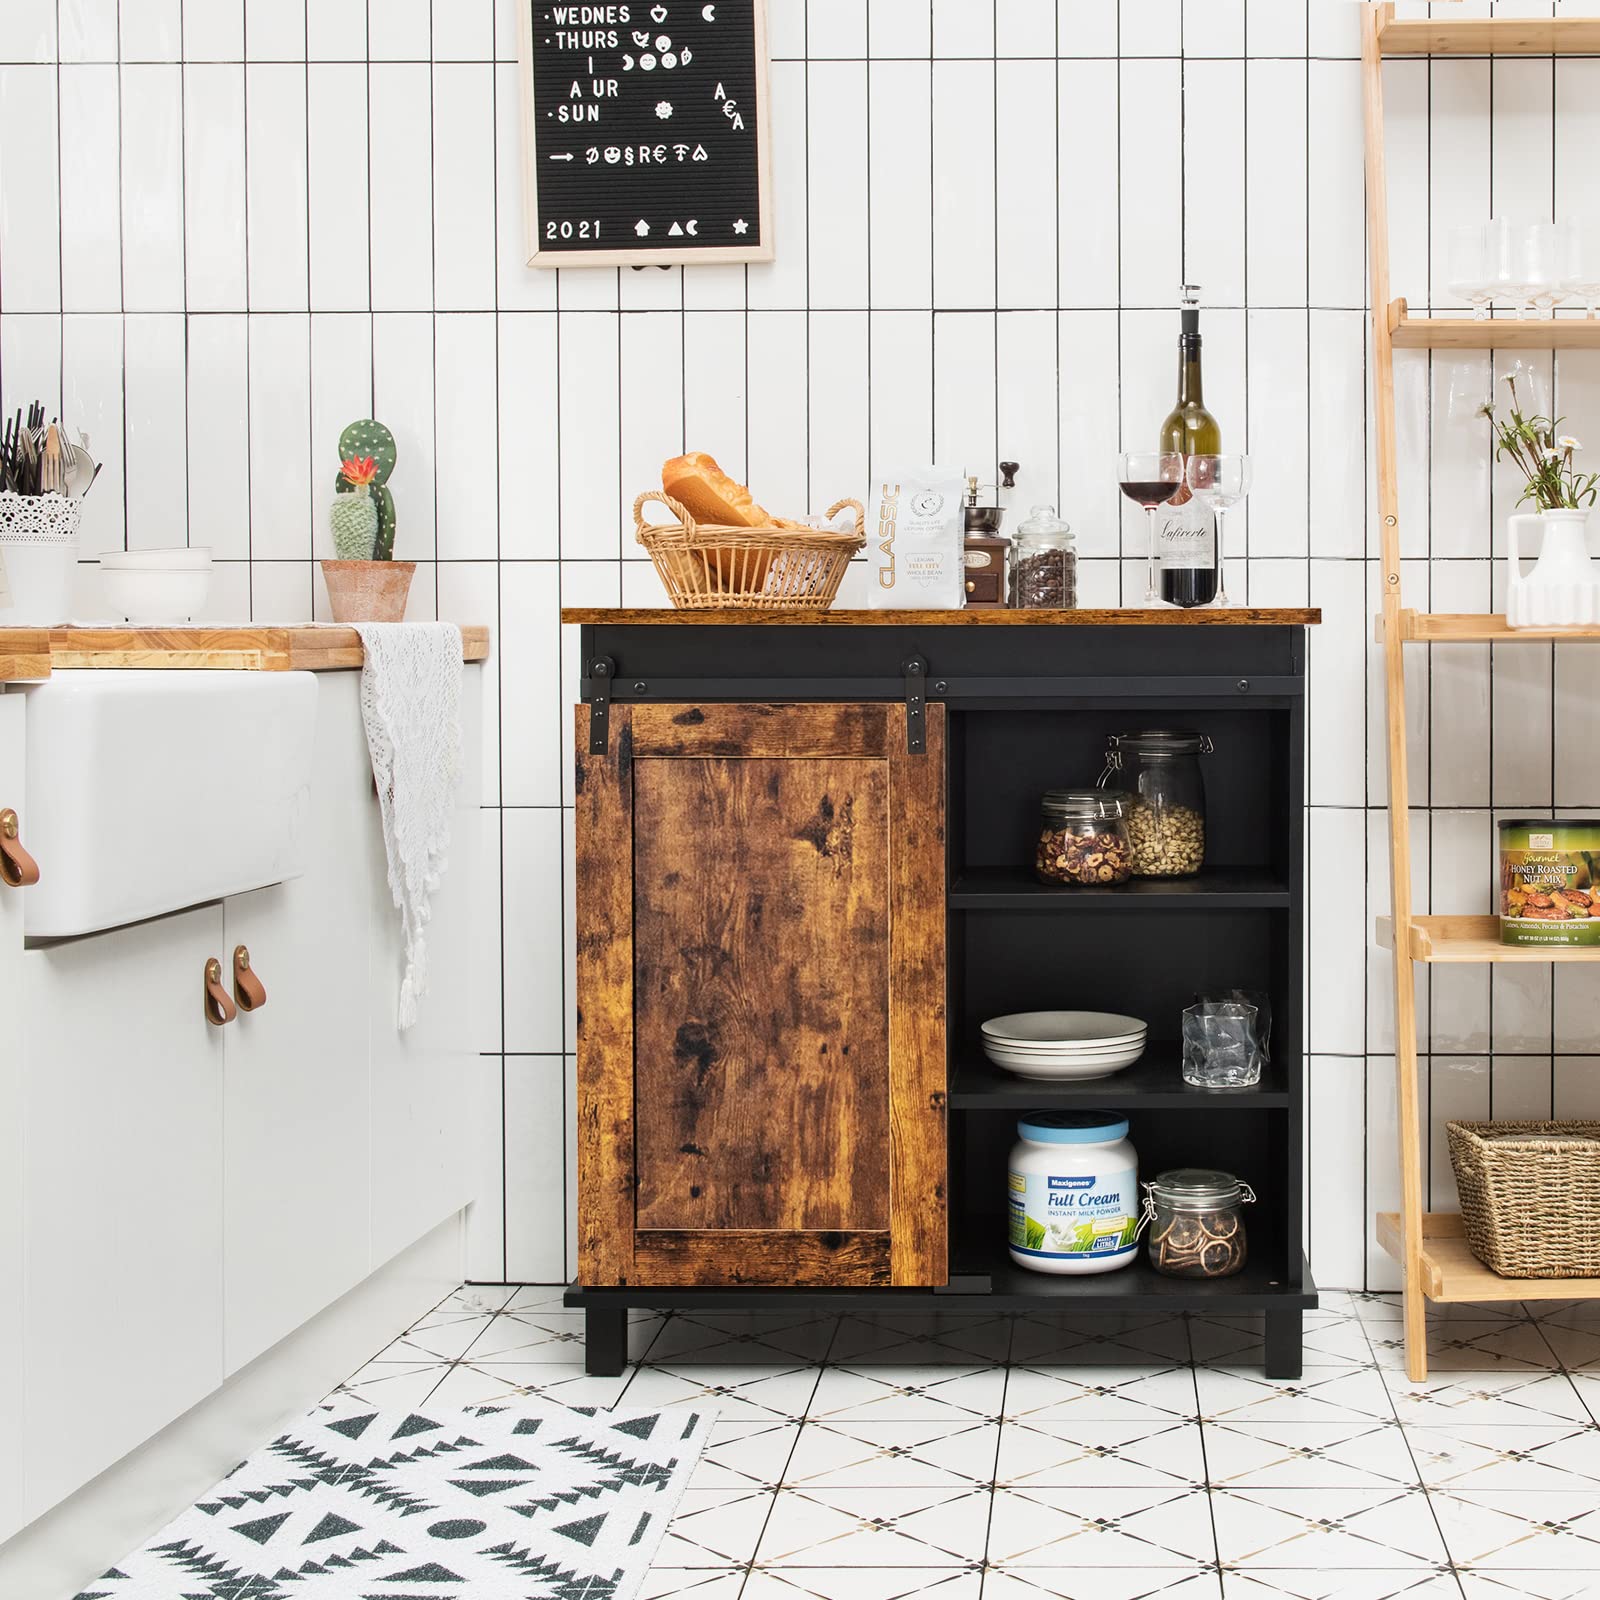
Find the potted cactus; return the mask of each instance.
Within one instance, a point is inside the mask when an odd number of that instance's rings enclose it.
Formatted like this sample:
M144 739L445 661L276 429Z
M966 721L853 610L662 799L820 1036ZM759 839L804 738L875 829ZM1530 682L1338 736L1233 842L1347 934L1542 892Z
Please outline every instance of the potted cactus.
M330 516L336 559L324 559L321 564L335 622L402 621L416 563L394 560L395 508L388 481L396 465L397 451L391 432L371 418L349 424L339 439L340 469Z

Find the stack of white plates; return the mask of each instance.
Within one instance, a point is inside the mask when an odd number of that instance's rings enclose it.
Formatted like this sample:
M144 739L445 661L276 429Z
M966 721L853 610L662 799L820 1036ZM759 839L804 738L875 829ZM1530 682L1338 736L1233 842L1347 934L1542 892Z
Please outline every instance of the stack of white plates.
M1020 1077L1055 1081L1088 1080L1107 1077L1137 1061L1146 1049L1147 1024L1131 1016L1085 1011L1046 1011L1002 1016L982 1023L983 1050L991 1062Z

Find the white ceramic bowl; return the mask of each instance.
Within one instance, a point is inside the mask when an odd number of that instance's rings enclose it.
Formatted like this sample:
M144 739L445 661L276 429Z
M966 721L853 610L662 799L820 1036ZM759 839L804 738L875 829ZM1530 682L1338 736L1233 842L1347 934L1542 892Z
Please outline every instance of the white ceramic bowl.
M1044 1046L1050 1048L1093 1048L1145 1038L1148 1025L1139 1018L1115 1014L1085 1011L1042 1011L1007 1015L982 1022L981 1030L985 1038L1009 1046Z
M1109 1077L1137 1062L1142 1052L1104 1061L1090 1060L1029 1059L1022 1061L1009 1057L1000 1057L985 1051L992 1063L1013 1076L1034 1081L1090 1081Z
M1023 1052L1008 1050L988 1042L983 1045L984 1053L992 1060L1017 1063L1025 1067L1080 1064L1119 1064L1138 1059L1145 1051L1145 1045L1142 1041L1118 1049L1092 1052Z
M208 547L161 550L109 552L101 557L101 586L108 612L132 623L154 624L180 622L204 613L212 584L211 553Z
M1103 1040L1075 1041L1068 1040L1043 1042L1016 1041L983 1034L983 1043L1019 1054L1049 1054L1070 1055L1120 1050L1143 1045L1148 1035L1142 1032Z

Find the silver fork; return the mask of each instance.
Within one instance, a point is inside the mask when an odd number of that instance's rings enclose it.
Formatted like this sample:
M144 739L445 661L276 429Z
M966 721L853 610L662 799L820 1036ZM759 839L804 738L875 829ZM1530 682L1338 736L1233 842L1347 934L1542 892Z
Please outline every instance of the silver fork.
M40 468L40 489L43 494L65 493L62 475L61 440L57 424L52 422L45 435Z

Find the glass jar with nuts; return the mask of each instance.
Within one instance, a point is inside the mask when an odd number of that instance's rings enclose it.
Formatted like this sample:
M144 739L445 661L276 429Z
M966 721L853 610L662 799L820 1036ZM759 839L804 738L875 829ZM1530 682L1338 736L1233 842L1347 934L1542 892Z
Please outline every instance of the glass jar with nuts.
M1103 786L1114 780L1129 795L1124 808L1132 857L1133 877L1180 877L1198 874L1205 857L1205 793L1199 757L1213 748L1208 737L1191 731L1158 729L1112 736L1108 743L1107 764L1100 781Z
M1044 884L1110 886L1126 882L1132 873L1132 855L1125 813L1128 797L1120 792L1106 789L1047 791L1041 802L1042 825L1036 849L1035 873Z
M1149 1225L1148 1254L1152 1266L1166 1275L1189 1278L1220 1278L1240 1271L1249 1259L1242 1207L1257 1198L1250 1186L1228 1173L1210 1169L1183 1168L1166 1171L1142 1185L1145 1191L1144 1216Z

